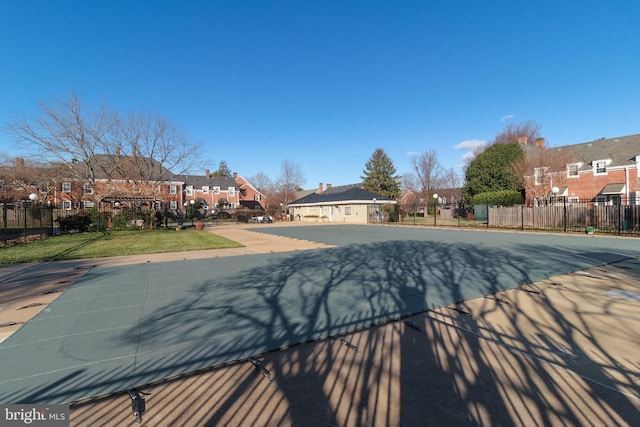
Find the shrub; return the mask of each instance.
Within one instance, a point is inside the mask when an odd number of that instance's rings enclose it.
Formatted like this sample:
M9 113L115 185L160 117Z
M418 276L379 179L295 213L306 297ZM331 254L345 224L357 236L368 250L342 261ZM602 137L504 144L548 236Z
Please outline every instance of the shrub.
M58 220L60 227L62 233L69 233L74 231L81 232L87 232L92 222L91 216L85 211L83 211L74 215L70 215L62 218L58 218Z
M473 204L489 204L497 206L511 206L522 203L522 197L521 193L515 190L503 190L499 191L485 192L476 195L473 199Z

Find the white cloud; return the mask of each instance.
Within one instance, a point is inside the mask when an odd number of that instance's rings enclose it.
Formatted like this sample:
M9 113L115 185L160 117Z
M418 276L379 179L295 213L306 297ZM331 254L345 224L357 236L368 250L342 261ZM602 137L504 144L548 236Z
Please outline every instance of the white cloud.
M461 142L454 146L455 149L465 151L462 155L462 160L466 161L472 158L474 152L477 148L487 144L487 140L466 140Z
M411 157L422 154L419 152L412 151L408 151L406 154L407 156Z
M511 119L515 117L515 115L513 114L508 114L503 116L499 119L503 122Z
M454 146L455 150L473 150L480 146L487 144L487 141L483 140L465 140Z

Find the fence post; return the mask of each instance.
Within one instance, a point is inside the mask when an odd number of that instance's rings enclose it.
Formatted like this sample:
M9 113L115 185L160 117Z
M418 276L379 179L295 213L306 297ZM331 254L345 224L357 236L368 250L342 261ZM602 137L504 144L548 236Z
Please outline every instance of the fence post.
M489 226L489 202L487 199L487 211L486 209L487 215L486 227L488 230Z
M617 198L617 199L618 223L618 235L621 235L622 233L621 215L621 211L622 203L621 197Z

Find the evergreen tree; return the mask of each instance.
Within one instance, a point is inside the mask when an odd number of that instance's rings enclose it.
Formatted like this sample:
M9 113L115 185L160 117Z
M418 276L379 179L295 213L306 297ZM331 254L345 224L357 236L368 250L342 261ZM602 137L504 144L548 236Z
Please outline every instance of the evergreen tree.
M227 161L221 160L223 161L220 161L218 169L211 174L211 176L229 177L233 176L232 175L231 171L226 162Z
M377 148L365 165L362 178L364 189L395 200L399 197L400 187L399 179L396 175L396 169L392 161L382 148Z
M519 179L512 171L511 165L516 161L524 158L525 154L523 149L518 143L494 143L479 154L469 163L465 173L465 180L464 193L467 198L471 198L478 194L487 192L507 190L518 190Z

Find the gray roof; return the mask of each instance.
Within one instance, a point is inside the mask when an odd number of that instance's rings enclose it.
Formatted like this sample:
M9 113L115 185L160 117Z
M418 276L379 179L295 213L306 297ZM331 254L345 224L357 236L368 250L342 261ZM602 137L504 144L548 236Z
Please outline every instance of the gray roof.
M102 154L96 154L90 160L91 165L95 179L130 179L150 181L160 181L171 180L174 178L174 174L153 158L137 156L136 157L130 156ZM84 162L71 165L79 177L90 177L88 166Z
M633 135L606 139L602 138L594 141L577 144L558 147L550 147L549 150L554 150L559 154L566 154L572 161L584 163L580 170L588 170L592 168L592 162L600 160L611 160L607 167L610 168L636 164L636 157L640 156L640 134Z
M325 190L324 190L322 194L335 194L342 193L353 188L361 188L363 187L363 183L358 183L354 184L350 184L339 186L334 186L330 187Z
M319 194L315 193L309 194L290 203L290 205L321 204L337 202L355 201L368 202L372 202L374 198L377 202L386 203L395 203L397 201L363 189L357 186L343 186L341 187L333 187Z
M209 177L202 175L175 175L176 180L182 181L189 186L193 186L196 190L204 186L213 187L219 187L222 189L226 189L230 187L239 187L235 180L231 177L219 176L215 176Z

